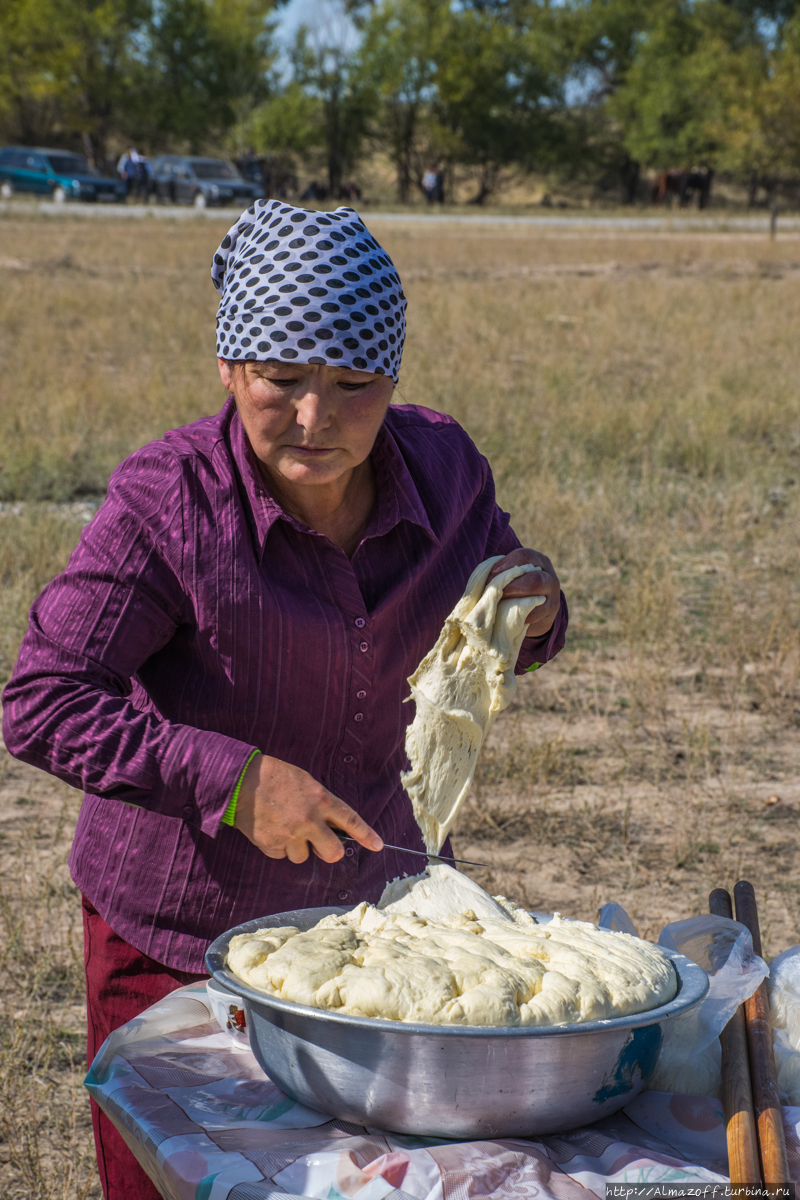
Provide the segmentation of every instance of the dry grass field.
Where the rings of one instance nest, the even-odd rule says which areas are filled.
[[[590,918],[607,899],[622,902],[648,937],[666,922],[705,910],[708,889],[748,876],[757,887],[768,955],[800,940],[800,780],[798,743],[800,647],[800,336],[800,238],[735,234],[652,234],[383,224],[375,230],[398,264],[410,299],[410,327],[399,399],[449,411],[464,423],[493,464],[500,498],[524,541],[552,555],[573,612],[568,647],[555,664],[523,680],[513,707],[498,724],[456,840],[457,852],[493,864],[479,881],[535,908]],[[33,594],[62,566],[113,465],[142,442],[220,406],[212,339],[215,299],[207,265],[227,222],[53,220],[24,215],[0,218],[0,363],[0,679],[10,670]],[[0,760],[0,1194],[9,1200],[96,1198],[86,1103],[80,1093],[82,1034],[79,909],[64,866],[78,795],[4,755]]]

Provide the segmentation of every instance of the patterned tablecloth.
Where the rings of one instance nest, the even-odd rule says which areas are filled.
[[[431,1138],[408,1137],[336,1120],[292,1101],[264,1076],[242,1034],[232,1035],[219,1027],[202,984],[181,989],[111,1035],[96,1057],[85,1082],[89,1092],[122,1133],[131,1149],[167,1200],[265,1200],[287,1194],[330,1200],[499,1200],[604,1196],[607,1182],[727,1182],[727,1150],[721,1103],[711,1097],[645,1092],[615,1116],[571,1133],[528,1140],[514,1138],[460,1143]],[[800,1180],[800,1108],[783,1109],[793,1179]]]

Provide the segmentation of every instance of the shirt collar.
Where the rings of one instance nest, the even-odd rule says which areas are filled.
[[[434,541],[438,541],[419,493],[394,437],[385,420],[378,433],[372,452],[372,459],[376,475],[376,503],[364,535],[364,540],[385,535],[401,521],[406,520],[421,527]],[[233,408],[230,425],[230,445],[252,510],[259,549],[262,556],[268,535],[275,521],[282,519],[301,532],[309,532],[307,526],[286,512],[268,490],[261,475],[256,458],[231,397],[229,402]]]

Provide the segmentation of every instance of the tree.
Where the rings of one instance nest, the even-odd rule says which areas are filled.
[[[293,79],[285,88],[274,95],[253,113],[249,127],[251,143],[261,152],[279,153],[287,151],[304,154],[320,145],[320,134],[323,118],[321,100],[309,94]]]
[[[718,143],[713,127],[720,103],[720,79],[729,60],[729,47],[742,32],[742,20],[734,11],[712,0],[691,5],[681,0],[662,2],[656,21],[640,41],[638,51],[621,84],[609,101],[609,108],[623,127],[625,144],[631,155],[649,167],[664,168],[674,165],[714,164]]]
[[[269,151],[290,149],[301,153],[316,148],[324,154],[330,193],[335,199],[339,194],[347,174],[353,170],[361,155],[369,119],[375,104],[372,85],[359,69],[357,46],[353,44],[352,31],[347,23],[340,21],[310,29],[304,25],[298,30],[291,52],[292,75],[288,85],[255,114],[251,128],[260,150]]]
[[[57,114],[69,89],[69,58],[58,53],[50,34],[52,7],[50,0],[8,0],[0,9],[0,121],[6,136],[21,142],[37,143],[44,140],[57,121]]]
[[[586,102],[601,104],[616,92],[626,79],[627,73],[636,58],[641,39],[651,27],[659,12],[659,0],[569,0],[557,15],[559,36],[564,70]]]
[[[445,0],[384,0],[361,18],[364,35],[359,59],[364,76],[370,80],[378,103],[372,123],[374,139],[386,150],[396,170],[399,199],[407,201],[415,184],[419,185],[426,164],[433,160],[471,168],[479,177],[474,201],[481,204],[496,190],[504,170],[514,164],[545,166],[553,160],[553,150],[564,132],[558,128],[563,111],[563,87],[552,43],[552,25],[547,4],[531,0],[516,0],[508,5],[490,0],[473,0],[457,5]]]
[[[639,164],[658,168],[694,164],[721,165],[722,132],[719,126],[727,78],[741,72],[735,56],[749,52],[768,54],[768,42],[782,38],[787,16],[797,5],[797,0],[569,0],[562,10],[565,67],[571,74],[571,91],[581,96],[582,104],[573,104],[573,113],[586,123],[586,159],[590,171],[616,170],[623,182],[629,199],[634,199]]]
[[[11,138],[25,142],[42,142],[57,137],[82,140],[89,155],[101,165],[105,163],[108,140],[130,97],[133,41],[145,26],[147,14],[146,0],[8,0],[0,9],[0,113]]]
[[[568,108],[571,151],[560,163],[561,173],[593,183],[606,191],[621,187],[623,201],[631,203],[637,198],[641,165],[625,145],[623,128],[614,111],[613,102],[637,56],[641,44],[659,13],[661,0],[567,0],[550,13],[555,26],[554,44],[570,102]]]
[[[101,166],[107,165],[111,138],[142,140],[151,150],[177,145],[195,150],[235,128],[268,92],[272,59],[270,16],[277,0],[5,0],[0,7],[0,118],[7,136],[22,143],[82,142],[89,156]]]
[[[480,10],[451,8],[438,47],[434,112],[440,125],[452,135],[453,154],[458,162],[478,169],[478,189],[473,201],[481,205],[496,189],[504,169],[516,163],[526,168],[545,169],[555,161],[564,131],[561,119],[563,107],[562,82],[555,67],[547,39],[534,20],[525,30],[513,27]]]
[[[719,143],[718,163],[722,168],[749,179],[752,198],[759,184],[766,189],[770,206],[774,210],[778,188],[782,181],[800,175],[800,12],[787,23],[780,44],[769,53],[764,47],[749,47],[730,57],[723,81],[724,92],[720,110],[713,124],[713,132]]]
[[[270,91],[274,54],[271,48],[273,0],[157,0],[152,1],[139,64],[137,98],[125,118],[129,127],[152,148],[162,150],[178,144],[196,152],[211,141],[218,142],[232,130],[243,129],[251,112],[263,101]]]
[[[374,139],[385,148],[396,171],[398,198],[402,203],[408,203],[414,186],[421,186],[425,159],[433,155],[430,109],[435,93],[435,83],[440,44],[448,13],[448,5],[441,0],[387,0],[370,14],[363,27],[363,39],[359,55],[360,67],[364,77],[369,80],[378,103],[371,122]]]
[[[724,0],[728,5],[750,20],[757,29],[761,21],[774,25],[776,30],[779,34],[799,9],[798,0]]]
[[[296,77],[299,84],[319,100],[322,116],[320,140],[325,152],[329,190],[334,199],[339,195],[346,174],[352,171],[360,157],[372,104],[369,84],[359,75],[355,53],[344,44],[323,44],[319,38],[311,39],[306,30],[302,30],[298,44]]]

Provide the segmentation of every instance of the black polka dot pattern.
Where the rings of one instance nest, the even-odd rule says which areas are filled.
[[[352,208],[342,207],[331,213],[295,208],[280,201],[260,199],[242,215],[220,244],[212,262],[212,279],[221,296],[217,317],[217,356],[232,360],[280,360],[343,366],[384,374],[397,381],[404,340],[406,300],[394,265]]]

